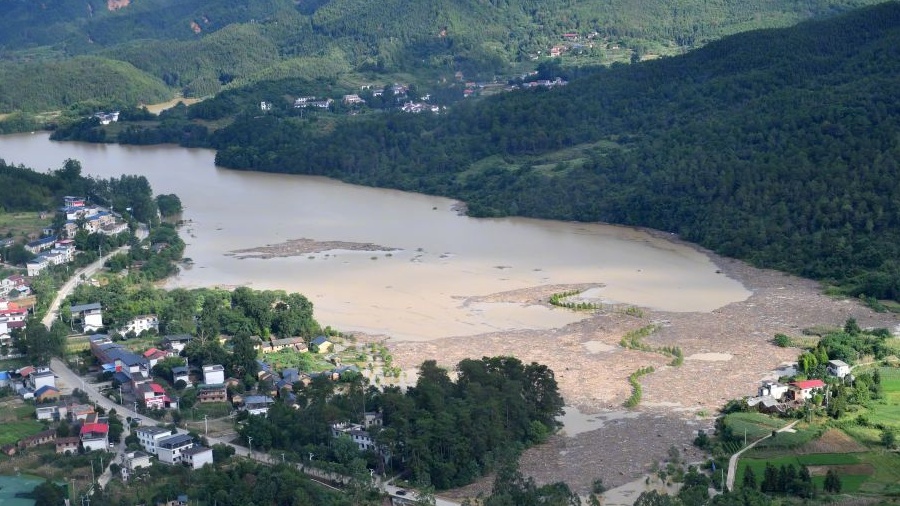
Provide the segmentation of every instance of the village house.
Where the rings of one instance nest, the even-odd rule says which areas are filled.
[[[25,250],[33,254],[37,254],[43,251],[51,249],[54,245],[56,241],[56,236],[48,236],[50,237],[45,237],[32,241],[28,242],[25,246]]]
[[[59,415],[58,406],[55,405],[51,406],[44,406],[36,407],[35,412],[36,419],[40,421],[54,421],[59,419]]]
[[[217,364],[213,365],[206,365],[202,368],[204,379],[204,385],[223,385],[225,381],[224,368],[222,365]]]
[[[812,398],[817,393],[822,392],[825,388],[825,383],[821,380],[815,379],[813,380],[798,381],[790,384],[796,401],[806,401]]]
[[[159,320],[157,315],[153,314],[146,315],[140,315],[133,318],[120,329],[118,334],[125,335],[130,332],[139,335],[143,332],[151,330],[158,331]]]
[[[51,370],[45,366],[40,368],[36,368],[27,375],[26,383],[28,387],[35,391],[43,387],[48,386],[55,387],[55,376]]]
[[[135,390],[136,398],[148,409],[166,409],[174,406],[171,400],[166,393],[162,386],[156,383],[141,383]]]
[[[130,471],[134,471],[140,468],[147,468],[151,466],[151,462],[150,455],[141,451],[130,451],[125,453],[124,457],[124,468]]]
[[[213,465],[213,452],[211,448],[204,447],[199,445],[196,445],[186,449],[182,453],[182,462],[193,470],[199,469],[206,465]]]
[[[36,402],[45,403],[43,402],[57,401],[60,397],[60,390],[54,386],[49,385],[45,385],[37,389],[34,393],[34,398]]]
[[[263,353],[272,353],[287,349],[300,352],[304,352],[308,351],[305,341],[300,337],[277,339],[273,340],[266,345],[266,343],[261,343],[260,350]]]
[[[204,385],[199,386],[196,400],[200,403],[225,402],[227,401],[227,390],[224,384],[216,385]]]
[[[242,410],[246,411],[252,415],[261,415],[265,416],[268,412],[270,405],[274,403],[274,399],[270,397],[262,395],[251,395],[244,398]]]
[[[86,404],[72,404],[67,407],[68,417],[72,422],[85,421],[90,415],[95,414],[94,406]]]
[[[157,449],[160,442],[165,439],[173,435],[173,431],[170,429],[152,426],[135,428],[135,433],[138,437],[138,441],[142,448],[148,453],[152,455],[157,455]]]
[[[178,366],[172,368],[173,379],[173,383],[176,384],[180,381],[184,381],[187,386],[192,386],[189,375],[189,371],[188,367],[184,366]]]
[[[167,437],[158,441],[156,448],[156,454],[160,461],[164,463],[173,465],[182,462],[183,458],[183,453],[190,448],[195,446],[193,437],[187,434],[175,434]]]
[[[328,353],[333,347],[333,343],[330,342],[326,336],[320,335],[312,340],[311,343],[312,350],[319,354]]]
[[[332,425],[332,436],[336,438],[344,436],[349,437],[357,446],[360,451],[372,450],[376,450],[376,442],[369,432],[364,429],[362,425],[348,423],[337,423]]]
[[[93,423],[84,423],[80,430],[81,444],[86,451],[99,450],[106,450],[108,447],[108,437],[109,427],[107,423],[99,422]]]
[[[164,348],[172,352],[176,355],[183,351],[186,345],[193,339],[192,336],[185,334],[179,335],[168,335],[163,338],[163,344]]]
[[[26,295],[32,292],[31,291],[29,283],[25,277],[21,275],[14,275],[0,280],[0,298],[10,296],[11,293],[15,292],[19,296]]]
[[[169,352],[164,351],[156,348],[150,348],[141,355],[147,360],[151,369],[156,365],[162,360],[170,356]]]
[[[18,448],[21,449],[32,448],[44,444],[56,442],[56,431],[52,429],[50,430],[46,430],[30,436],[21,439],[18,443]]]
[[[91,303],[79,305],[70,306],[70,311],[74,320],[80,320],[83,328],[84,332],[92,332],[103,328],[102,313],[101,303]]]
[[[57,454],[74,454],[78,453],[80,442],[80,438],[76,436],[71,437],[56,438],[56,446],[55,450]]]
[[[826,371],[831,375],[842,379],[850,373],[851,369],[850,365],[843,361],[839,360],[829,360],[826,367]]]
[[[344,95],[342,100],[345,105],[365,104],[365,101],[357,94],[348,94]]]
[[[93,117],[98,119],[101,125],[107,125],[113,122],[117,122],[119,118],[120,112],[118,111],[108,112],[98,112],[93,115]]]

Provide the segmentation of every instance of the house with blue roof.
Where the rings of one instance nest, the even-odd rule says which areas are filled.
[[[320,354],[324,353],[328,353],[333,348],[333,344],[325,335],[320,335],[312,340],[310,344],[313,351]]]

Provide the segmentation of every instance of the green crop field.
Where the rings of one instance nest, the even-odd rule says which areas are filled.
[[[855,454],[817,454],[803,455],[787,454],[775,457],[762,459],[752,458],[744,458],[739,461],[736,477],[736,486],[740,486],[747,466],[752,468],[759,485],[765,473],[766,464],[770,463],[778,468],[782,466],[794,465],[799,471],[799,466],[842,466],[838,472],[842,483],[844,492],[856,492],[872,475],[872,470],[867,466],[861,467],[856,465],[863,463],[865,459]],[[820,492],[823,488],[824,476],[814,475],[812,481]]]
[[[871,405],[868,415],[869,420],[873,423],[900,427],[900,368],[886,368],[879,369],[881,377],[881,384],[883,391],[884,398],[883,402],[875,403]]]
[[[0,445],[15,443],[22,438],[39,432],[43,430],[43,425],[35,420],[21,420],[17,421],[8,421],[0,424]]]

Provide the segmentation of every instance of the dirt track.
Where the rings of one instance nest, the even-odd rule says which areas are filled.
[[[753,394],[760,380],[773,376],[772,371],[781,364],[795,360],[799,350],[779,348],[769,342],[777,332],[799,337],[804,328],[825,325],[840,326],[851,315],[863,326],[894,328],[897,322],[891,315],[875,313],[854,300],[834,299],[823,295],[818,283],[768,270],[756,269],[744,263],[711,255],[723,274],[740,281],[753,294],[745,301],[730,304],[708,313],[675,313],[645,309],[642,317],[629,316],[620,311],[604,311],[585,320],[553,331],[522,330],[420,342],[387,342],[400,368],[413,369],[425,359],[436,358],[440,364],[451,367],[464,358],[512,354],[524,361],[545,363],[554,370],[565,402],[588,414],[620,409],[631,390],[626,377],[640,367],[652,365],[657,371],[642,378],[643,399],[638,409],[643,415],[573,437],[556,436],[543,446],[527,451],[521,461],[522,471],[541,483],[564,480],[578,492],[586,493],[592,480],[600,476],[607,486],[617,486],[643,475],[655,460],[663,460],[669,447],[688,448],[698,428],[711,426],[710,416],[727,400]],[[653,322],[663,324],[661,329],[643,341],[652,346],[679,346],[686,359],[681,367],[669,367],[670,358],[656,353],[622,349],[618,344],[624,334]],[[476,300],[545,304],[549,295],[567,287],[554,286],[502,293]],[[488,480],[457,492],[461,496],[489,490]]]

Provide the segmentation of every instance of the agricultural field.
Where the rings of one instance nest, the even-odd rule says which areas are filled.
[[[46,215],[42,218],[41,213],[35,212],[20,212],[12,213],[0,212],[0,237],[18,237],[24,235],[38,237],[42,229],[52,224],[52,214]]]
[[[726,426],[730,427],[735,437],[741,438],[746,434],[747,443],[753,442],[782,428],[789,424],[792,420],[788,420],[774,417],[759,413],[751,413],[732,413],[727,415],[725,419]],[[773,448],[777,450],[784,448],[796,448],[809,442],[818,436],[821,432],[819,428],[803,424],[799,424],[789,432],[779,432],[776,437],[763,440],[759,443],[758,448]]]
[[[27,404],[15,397],[10,397],[0,401],[0,446],[16,442],[22,438],[44,430],[44,425],[34,419],[34,406]]]
[[[883,390],[884,402],[872,405],[867,416],[872,424],[882,424],[895,427],[900,428],[900,369],[896,368],[881,368],[879,371],[881,375],[881,385]]]
[[[823,489],[824,479],[829,469],[835,471],[841,479],[843,493],[857,493],[886,495],[900,492],[900,454],[883,450],[879,443],[878,431],[853,426],[846,431],[834,428],[827,429],[819,436],[802,445],[793,447],[784,446],[780,449],[774,447],[754,448],[741,458],[738,465],[736,485],[740,486],[745,470],[751,466],[758,482],[764,474],[767,461],[779,468],[783,465],[805,466],[810,472],[813,484],[820,493]],[[780,433],[778,437],[786,434]]]

